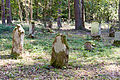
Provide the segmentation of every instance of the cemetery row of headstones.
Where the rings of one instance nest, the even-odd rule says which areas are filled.
[[[118,45],[119,47],[120,43],[120,31],[115,30],[114,27],[112,27],[109,29],[109,33],[107,32],[109,35],[110,36],[101,37],[102,34],[101,31],[102,33],[101,28],[99,25],[99,23],[95,22],[91,24],[91,35],[93,39],[98,40],[102,39],[104,43],[104,45],[109,46],[109,45],[113,45],[117,46]],[[105,34],[104,33],[104,35],[105,35]]]
[[[63,66],[67,65],[68,61],[69,53],[69,48],[67,44],[66,36],[61,34],[60,34],[56,36],[52,46],[52,50],[51,61],[51,65],[58,68],[62,68]],[[24,36],[25,32],[21,25],[19,24],[18,24],[13,31],[13,42],[11,55],[14,57],[21,56],[19,55],[23,54],[23,50],[24,50],[23,46],[24,42]],[[100,37],[98,25],[97,27],[95,23],[93,27],[92,25],[91,35],[96,37],[93,38],[95,38],[97,37],[95,36]],[[92,49],[92,45],[91,42],[86,42],[84,46],[86,48],[84,49],[90,50]],[[120,41],[120,32],[115,32],[115,38],[112,38],[116,41]],[[29,31],[30,33],[29,35],[33,37],[35,37],[31,34],[34,34],[34,24],[31,25],[31,30]]]

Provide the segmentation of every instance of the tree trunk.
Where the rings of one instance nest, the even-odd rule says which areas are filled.
[[[43,15],[43,22],[45,28],[46,26],[46,12],[47,4],[47,0],[44,1],[44,2]]]
[[[11,24],[12,23],[12,19],[11,10],[10,0],[6,0],[7,12],[7,24]]]
[[[58,68],[62,68],[63,66],[67,66],[68,62],[69,54],[68,50],[69,52],[69,46],[68,48],[66,37],[63,35],[60,35],[56,36],[54,41],[53,44],[52,50],[51,61],[51,65],[54,67]]]
[[[79,4],[79,0],[74,0],[74,8],[75,20],[75,29],[78,30],[83,29],[82,22],[80,9]]]
[[[29,19],[28,15],[29,15],[26,4],[27,4],[26,0],[25,1],[25,9],[26,19],[26,23],[28,23]]]
[[[23,20],[21,19],[23,19],[21,6],[20,3],[22,1],[18,0],[17,0],[18,2],[19,8],[19,12],[20,20],[23,24]]]
[[[82,26],[83,27],[85,28],[84,21],[85,21],[84,18],[84,0],[81,0],[81,14]]]
[[[15,29],[13,31],[13,42],[11,55],[14,57],[20,56],[23,52],[24,36],[24,32],[25,34],[24,30],[20,24],[18,24],[16,28],[15,26]]]
[[[61,7],[61,1],[58,1],[59,6],[58,13],[57,24],[58,28],[62,27],[61,18],[61,10],[60,5]]]
[[[70,17],[71,14],[70,13],[70,0],[68,0],[68,22],[70,22],[71,15]]]
[[[30,0],[30,23],[32,21],[33,17],[33,13],[32,4],[32,0]]]
[[[2,14],[1,13],[2,19],[2,24],[5,24],[5,9],[4,0],[1,0],[2,4],[1,8]]]
[[[35,5],[34,11],[34,15],[33,15],[35,20],[39,19],[38,18],[38,0],[34,0],[34,7]]]
[[[118,12],[119,20],[119,31],[120,29],[120,0],[119,1],[119,8]]]

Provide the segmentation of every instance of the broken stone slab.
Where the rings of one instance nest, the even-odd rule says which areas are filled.
[[[69,54],[69,48],[67,43],[66,36],[61,34],[56,36],[52,46],[52,50],[51,61],[51,65],[54,67],[58,68],[62,68],[63,66],[67,66],[68,62]]]
[[[14,57],[20,56],[23,52],[24,48],[23,49],[24,40],[24,36],[25,32],[21,25],[20,24],[16,24],[18,25],[14,28],[13,33],[12,47],[11,55]]]

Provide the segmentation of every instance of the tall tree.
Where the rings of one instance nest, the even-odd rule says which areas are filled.
[[[2,24],[5,24],[5,9],[4,0],[1,0],[2,4],[1,8],[2,14],[1,13],[2,17]]]
[[[84,22],[84,0],[81,0],[81,17],[82,23],[82,27],[85,27]]]
[[[33,18],[33,11],[32,2],[34,1],[30,0],[30,20],[32,20]],[[30,22],[31,22],[32,21],[30,21]]]
[[[119,20],[119,31],[120,29],[120,0],[119,1],[119,8],[118,12]]]
[[[70,11],[70,0],[68,0],[68,23],[70,20],[70,16],[71,18],[70,14],[71,16]]]
[[[29,16],[29,13],[27,7],[27,0],[25,0],[25,4],[24,2],[25,6],[25,11],[26,19],[25,17],[26,23],[28,23],[29,19],[28,14]]]
[[[10,0],[6,0],[7,13],[7,24],[11,24],[12,22],[12,18],[11,11],[11,7]]]
[[[61,8],[60,7],[62,3],[61,1],[58,1],[59,9],[58,7],[58,11],[57,24],[58,28],[62,27],[61,20]]]
[[[19,11],[20,21],[23,22],[22,17],[23,19],[22,13],[21,4],[20,6],[21,0],[16,0],[18,1]]]
[[[83,29],[82,23],[81,14],[79,13],[81,13],[79,5],[79,0],[74,0],[74,8],[75,20],[75,28],[76,30],[81,29]]]

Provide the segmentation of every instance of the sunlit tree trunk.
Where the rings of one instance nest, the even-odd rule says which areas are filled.
[[[11,24],[12,23],[12,19],[11,10],[10,0],[6,0],[6,4],[7,10],[6,8],[7,12],[7,24]]]
[[[119,1],[119,8],[118,12],[119,20],[119,31],[120,29],[120,0]]]
[[[20,0],[16,0],[18,1],[19,11],[20,21],[23,22],[22,18],[23,20],[22,11],[20,4],[21,1]]]
[[[75,28],[76,30],[83,29],[82,22],[80,9],[79,4],[79,0],[74,0],[74,8],[75,20]]]
[[[2,24],[5,24],[5,9],[4,0],[1,0],[2,4],[1,8],[2,14],[1,12],[2,20]]]
[[[27,24],[29,20],[28,13],[29,15],[27,8],[26,4],[27,4],[26,0],[25,1],[25,12],[26,18],[26,22]]]
[[[85,27],[84,22],[84,0],[81,0],[81,15],[82,23],[82,27]]]

